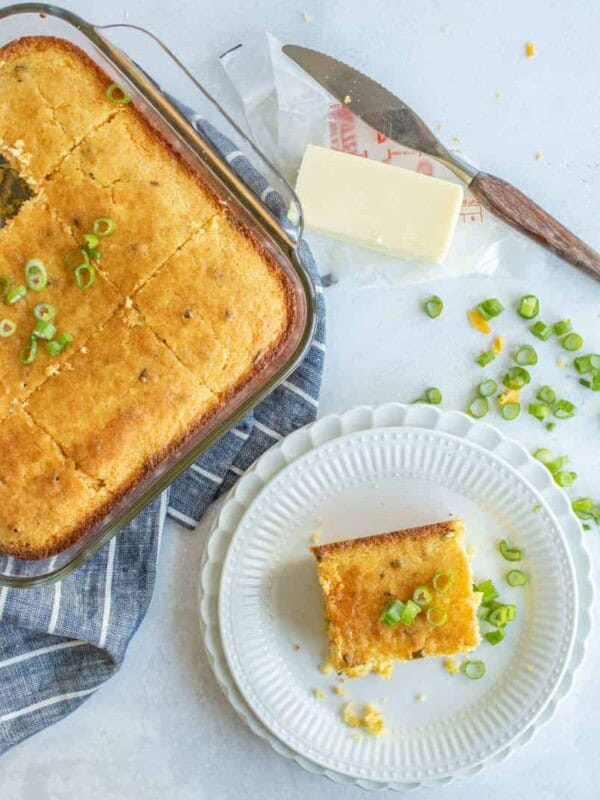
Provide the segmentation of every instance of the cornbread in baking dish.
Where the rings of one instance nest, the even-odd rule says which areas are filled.
[[[288,277],[204,183],[200,173],[175,152],[132,103],[114,104],[106,94],[111,81],[85,54],[69,43],[48,36],[17,40],[0,49],[0,291],[25,284],[25,265],[38,258],[47,271],[47,285],[10,303],[6,290],[0,302],[0,321],[9,320],[0,339],[0,552],[20,558],[42,558],[58,552],[81,537],[154,467],[173,452],[271,360],[284,343],[296,314]],[[87,289],[81,289],[64,257],[81,247],[99,217],[111,220],[115,229],[89,248],[96,278]],[[40,337],[34,361],[24,360],[40,303],[51,304],[57,333],[68,332],[74,341],[52,355]],[[9,196],[10,184],[19,194]]]
[[[328,635],[330,646],[329,661],[337,672],[356,677],[375,672],[385,676],[391,674],[394,660],[409,660],[426,656],[452,655],[474,649],[480,641],[477,613],[479,598],[472,588],[472,575],[464,544],[465,528],[462,520],[457,519],[415,528],[311,547],[317,561],[319,580],[323,591]],[[381,619],[389,602],[396,599],[405,604],[419,587],[426,587],[431,597],[410,624],[400,623],[390,626]],[[430,608],[433,623],[446,617],[445,624],[429,624],[426,614]],[[437,593],[434,582],[442,591]],[[443,579],[433,580],[443,574]]]

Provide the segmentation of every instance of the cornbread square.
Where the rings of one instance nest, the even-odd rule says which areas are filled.
[[[48,370],[52,371],[72,356],[71,348],[67,348],[52,358],[46,353],[44,340],[38,341],[38,358],[31,364],[23,365],[18,354],[28,345],[32,330],[36,321],[33,312],[36,305],[41,302],[53,304],[57,312],[53,323],[59,332],[68,331],[79,345],[113,314],[121,300],[119,294],[99,272],[92,290],[83,291],[77,286],[73,273],[64,263],[64,255],[78,244],[66,226],[55,219],[46,203],[37,198],[25,205],[17,216],[10,221],[0,234],[0,274],[11,279],[13,287],[25,283],[24,270],[26,262],[32,258],[38,258],[45,264],[50,284],[41,293],[29,291],[26,296],[14,304],[0,306],[0,317],[11,319],[17,326],[15,334],[9,338],[0,339],[0,373],[7,390],[16,398],[26,397],[45,380]]]
[[[316,546],[311,548],[317,560],[319,580],[323,591],[330,649],[329,660],[334,668],[350,677],[357,677],[373,671],[383,675],[390,675],[394,659],[409,660],[426,656],[452,655],[474,649],[480,640],[477,612],[479,598],[472,590],[472,575],[464,544],[465,528],[461,518],[415,528]],[[391,628],[380,619],[389,600],[397,599],[405,603],[419,586],[427,586],[432,596],[432,605],[446,611],[448,615],[447,623],[438,627],[430,625],[423,610],[411,625],[397,624]],[[455,581],[445,593],[437,594],[432,585],[432,580],[438,572],[451,573]]]
[[[180,249],[133,298],[149,323],[196,376],[218,394],[241,380],[282,337],[288,320],[286,288],[281,278],[246,236],[223,216],[215,218]]]
[[[174,447],[203,420],[215,405],[216,398],[206,387],[199,385],[149,328],[117,315],[87,343],[85,353],[78,351],[70,361],[71,368],[46,381],[32,397],[28,408],[34,420],[53,437],[81,470],[116,491],[136,480],[154,463]]]
[[[64,457],[54,442],[36,426],[22,409],[16,409],[0,427],[0,538],[4,553],[24,558],[34,551],[37,557],[48,555],[66,546],[73,535],[87,521],[91,522],[90,510],[98,510],[98,504],[106,501],[105,493],[91,484],[75,467],[72,461]]]
[[[38,182],[53,169],[60,160],[89,131],[120,110],[106,98],[106,89],[109,82],[86,56],[67,42],[50,37],[33,37],[21,39],[2,48],[0,64],[0,149],[13,155],[19,163],[24,173]]]
[[[133,109],[128,109],[88,136],[65,160],[44,186],[49,205],[72,229],[76,236],[92,229],[94,219],[110,214],[117,226],[113,235],[103,238],[101,243],[102,267],[123,294],[130,294],[152,274],[177,249],[218,211],[216,201],[207,193],[181,161],[172,155],[165,144]]]

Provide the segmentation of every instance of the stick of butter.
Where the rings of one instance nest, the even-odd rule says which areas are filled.
[[[306,226],[314,231],[405,259],[441,263],[448,252],[462,203],[463,191],[460,185],[353,155],[312,145],[307,145],[297,180],[296,189],[303,209]]]

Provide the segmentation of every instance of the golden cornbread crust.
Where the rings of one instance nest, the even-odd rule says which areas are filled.
[[[0,152],[34,188],[34,195],[0,231],[0,273],[20,282],[24,261],[35,256],[45,262],[51,280],[48,289],[0,312],[16,321],[18,334],[0,342],[0,553],[23,559],[41,559],[63,551],[99,524],[107,513],[133,493],[157,466],[172,455],[281,353],[286,345],[298,312],[289,280],[273,256],[215,195],[198,172],[132,104],[119,107],[108,102],[104,92],[112,80],[84,53],[70,43],[51,37],[27,37],[0,47]],[[162,318],[167,337],[150,313],[169,290],[169,281],[160,280],[181,253],[197,254],[197,261],[186,255],[190,286],[194,291],[194,309],[183,308],[180,324],[201,325],[223,350],[223,376],[213,370],[211,383],[189,354],[190,337],[177,336],[177,316]],[[21,365],[18,354],[33,304],[46,301],[57,305],[57,330],[73,332],[75,343],[52,360],[41,346],[33,366]],[[66,251],[89,230],[97,216],[112,216],[116,232],[101,241],[102,259],[95,285],[79,295],[62,260]],[[200,269],[210,297],[198,292],[194,271]],[[29,119],[38,114],[40,130],[28,141]],[[18,471],[11,465],[14,452],[22,454]],[[38,134],[48,143],[43,153],[39,152]],[[231,264],[242,270],[236,283]],[[27,482],[35,477],[35,493]],[[59,80],[65,70],[69,84]],[[209,254],[210,271],[203,267]]]
[[[456,519],[414,528],[311,547],[317,561],[319,580],[323,591],[330,649],[329,660],[336,671],[343,672],[349,677],[357,677],[373,671],[385,676],[390,675],[394,660],[410,660],[430,655],[451,655],[472,650],[480,641],[477,613],[478,599],[472,589],[472,576],[464,545],[464,522]],[[395,598],[405,602],[412,597],[413,590],[426,585],[433,596],[431,604],[447,612],[447,623],[436,628],[427,622],[425,612],[421,612],[411,625],[388,626],[381,619],[381,614],[389,601]],[[432,581],[437,572],[450,572],[455,580],[446,593],[436,593]]]

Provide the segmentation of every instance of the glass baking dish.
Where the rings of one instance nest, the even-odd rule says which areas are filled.
[[[25,588],[62,579],[90,558],[137,514],[293,371],[303,358],[310,344],[315,324],[315,289],[298,256],[298,247],[302,233],[302,215],[298,200],[289,186],[232,120],[159,39],[138,26],[122,25],[94,26],[63,9],[41,4],[21,4],[0,9],[0,46],[24,36],[53,36],[68,40],[89,55],[110,78],[125,88],[137,106],[180,154],[197,170],[222,203],[227,204],[232,216],[249,230],[259,244],[268,251],[288,278],[296,311],[287,339],[270,363],[266,365],[205,424],[190,436],[178,450],[160,463],[110,511],[104,519],[69,548],[50,558],[34,561],[0,557],[0,585]],[[277,191],[285,207],[277,218],[259,196],[253,193],[206,137],[185,117],[171,98],[183,103],[225,135],[265,178],[270,189]]]

